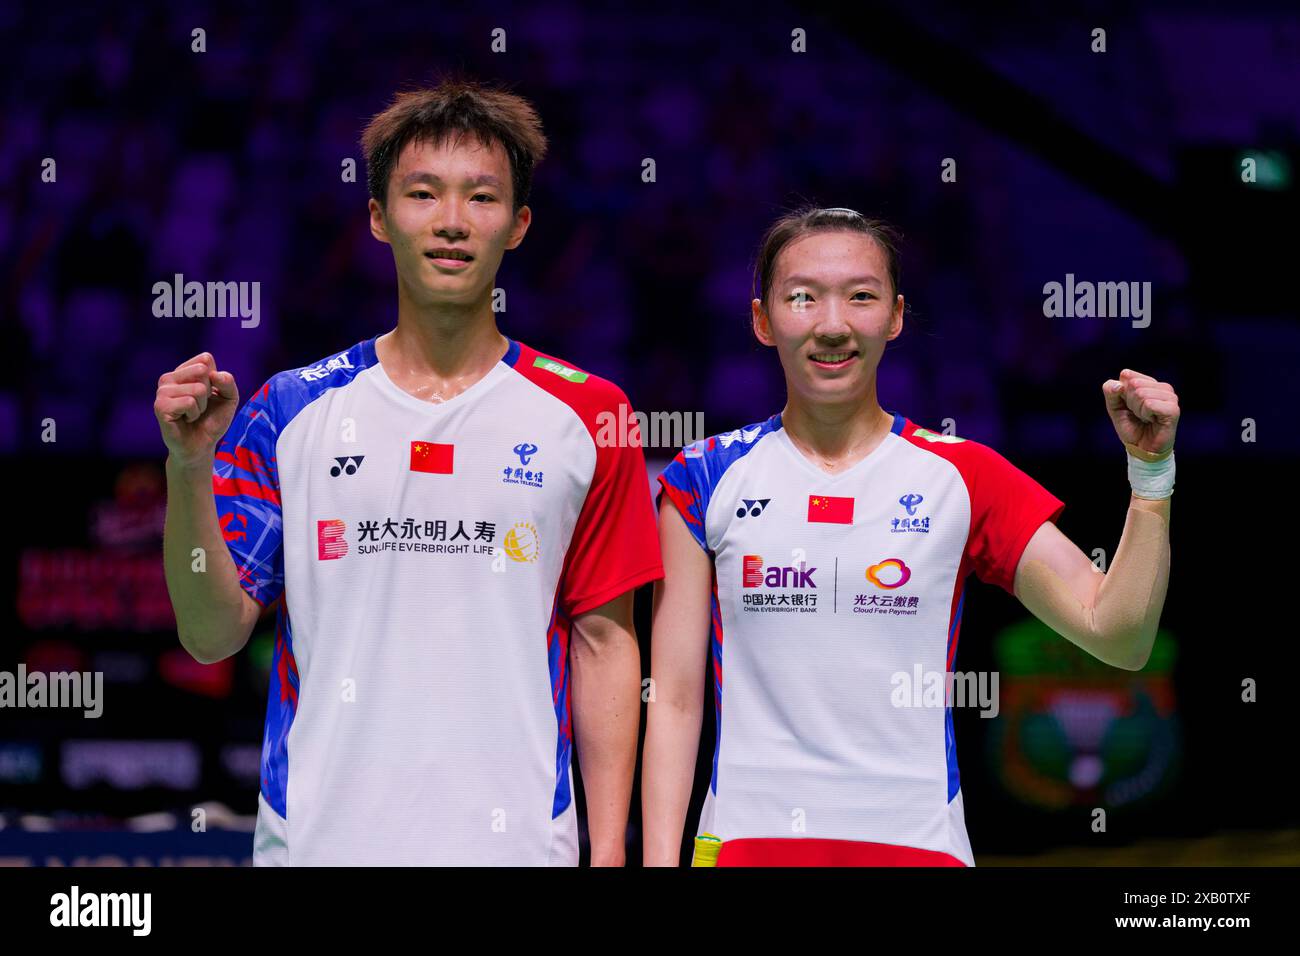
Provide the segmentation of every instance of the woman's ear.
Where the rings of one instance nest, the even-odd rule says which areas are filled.
[[[891,318],[890,331],[886,341],[892,341],[900,335],[903,329],[905,309],[905,304],[903,294],[897,294]]]
[[[774,346],[775,342],[772,332],[770,321],[763,307],[761,300],[756,298],[751,302],[752,320],[752,329],[757,340],[765,346]]]

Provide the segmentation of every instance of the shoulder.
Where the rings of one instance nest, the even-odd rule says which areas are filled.
[[[780,414],[777,413],[762,421],[704,438],[683,447],[673,459],[666,471],[669,477],[690,475],[697,486],[711,488],[717,484],[723,474],[781,428]]]
[[[360,373],[377,362],[373,339],[368,339],[306,365],[276,373],[249,399],[249,406],[263,406],[283,423],[294,416],[303,408],[332,389],[349,384]]]
[[[903,417],[903,426],[898,433],[899,437],[913,447],[947,461],[959,470],[965,477],[973,478],[975,474],[990,467],[995,467],[1004,459],[988,445],[953,434],[945,434],[921,426]]]
[[[972,500],[987,504],[994,502],[1016,507],[1026,507],[1047,493],[1034,479],[989,445],[954,435],[944,435],[908,422],[900,436],[912,446],[949,463],[961,478]]]
[[[539,351],[513,339],[510,348],[503,360],[525,379],[571,408],[590,428],[600,427],[602,413],[630,413],[630,404],[624,390],[610,380],[586,371],[567,361]]]

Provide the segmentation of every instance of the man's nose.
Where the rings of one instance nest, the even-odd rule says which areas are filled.
[[[467,234],[468,226],[468,220],[462,205],[458,200],[450,197],[438,204],[433,224],[435,234],[449,238],[462,238]]]

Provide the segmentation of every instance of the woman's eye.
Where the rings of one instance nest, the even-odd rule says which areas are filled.
[[[795,302],[801,304],[811,301],[811,297],[807,292],[794,292],[789,298],[789,301]]]
[[[854,298],[857,298],[859,296],[864,296],[868,299],[874,298],[874,295],[872,293],[865,291],[861,291],[857,293],[856,292]]]

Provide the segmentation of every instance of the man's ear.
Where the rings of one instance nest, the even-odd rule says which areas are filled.
[[[763,307],[761,300],[756,298],[751,303],[752,318],[751,322],[754,335],[760,343],[766,346],[774,346],[775,342],[771,328],[770,320]]]
[[[521,207],[515,215],[509,239],[506,244],[505,249],[510,250],[517,248],[522,241],[531,223],[531,208],[526,205]]]
[[[377,200],[370,198],[368,203],[370,230],[372,234],[378,241],[389,244],[390,240],[387,235],[384,210]]]

